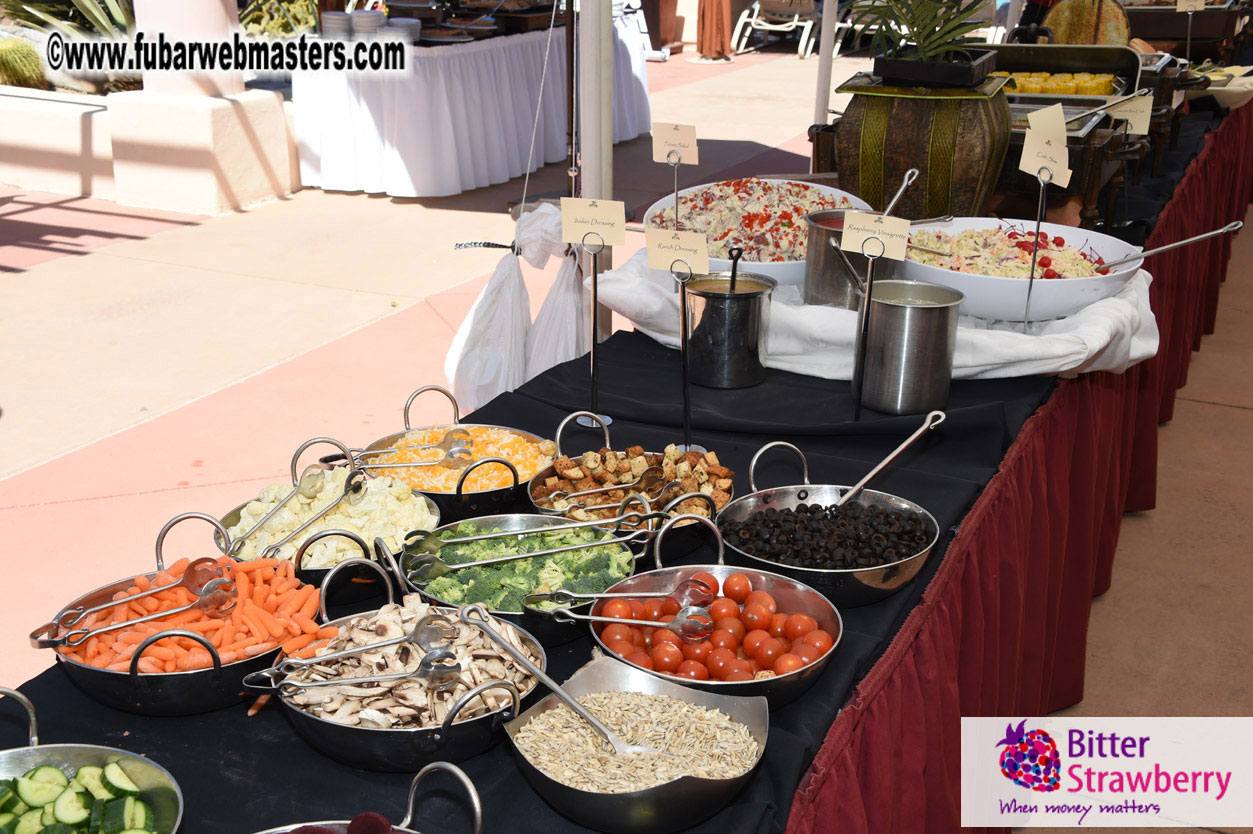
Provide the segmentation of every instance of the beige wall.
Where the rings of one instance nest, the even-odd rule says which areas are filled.
[[[110,126],[104,97],[34,90],[0,85],[0,183],[61,194],[114,198],[113,157]]]

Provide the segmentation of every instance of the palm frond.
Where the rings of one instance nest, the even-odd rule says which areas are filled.
[[[856,0],[851,17],[852,24],[872,33],[871,54],[882,54],[893,58],[914,57],[924,60],[935,60],[957,52],[964,52],[965,47],[978,41],[968,35],[983,26],[983,22],[969,19],[983,8],[987,0]]]

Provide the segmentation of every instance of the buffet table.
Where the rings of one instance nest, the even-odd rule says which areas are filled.
[[[405,198],[447,196],[502,182],[567,158],[565,28],[557,27],[553,33],[533,160],[528,161],[537,96],[540,90],[548,32],[544,30],[462,44],[411,49],[411,75],[351,75],[330,72],[293,74],[292,95],[302,185],[330,190],[381,193]],[[644,55],[648,41],[630,16],[615,20],[613,99],[614,142],[632,139],[651,129]]]

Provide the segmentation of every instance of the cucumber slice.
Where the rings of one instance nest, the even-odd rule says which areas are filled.
[[[100,830],[101,834],[117,834],[130,828],[128,821],[128,805],[134,805],[134,797],[127,797],[110,801],[105,804],[102,815]]]
[[[74,778],[83,785],[93,798],[100,800],[110,800],[117,797],[103,785],[103,768],[91,766],[79,767]]]
[[[7,781],[0,785],[0,812],[7,812],[20,801],[12,783]]]
[[[127,797],[126,820],[127,829],[137,829],[155,831],[155,815],[149,806],[138,799]]]
[[[65,785],[59,785],[41,781],[36,781],[24,776],[18,778],[16,791],[21,801],[32,808],[41,808],[54,802],[66,789]]]
[[[105,766],[102,773],[103,786],[114,795],[119,797],[128,796],[138,796],[140,792],[138,788],[117,762],[112,762]]]
[[[72,826],[76,826],[88,821],[90,817],[89,799],[84,797],[87,795],[70,790],[66,790],[52,805],[56,822],[64,823]]]
[[[19,817],[32,810],[30,806],[19,800],[15,806],[9,809],[9,811]]]
[[[29,779],[38,782],[57,785],[64,788],[68,786],[70,780],[68,776],[57,767],[49,766],[39,766],[23,774],[23,778]]]
[[[104,799],[96,799],[92,805],[88,826],[88,834],[100,834],[102,825],[103,814],[106,803]]]
[[[8,812],[0,813],[0,831],[4,834],[11,834],[17,825],[18,815]]]
[[[77,834],[77,830],[73,826],[60,822],[56,822],[51,824],[44,826],[39,834]]]
[[[44,806],[41,811],[41,821],[42,825],[46,826],[56,822],[53,803]]]
[[[42,809],[32,809],[21,816],[14,830],[14,834],[39,834],[43,826],[41,819],[42,813]]]

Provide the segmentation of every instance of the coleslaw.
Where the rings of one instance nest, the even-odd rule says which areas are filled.
[[[954,235],[936,230],[917,230],[911,234],[910,242],[948,253],[939,256],[911,247],[908,258],[919,263],[959,272],[1011,278],[1030,278],[1034,233],[1014,228],[993,227],[967,230]],[[1108,273],[1100,256],[1066,245],[1064,238],[1041,232],[1039,238],[1036,277],[1047,279],[1091,277]]]

